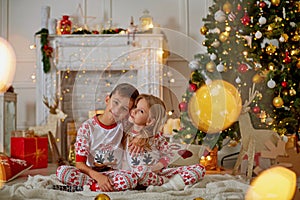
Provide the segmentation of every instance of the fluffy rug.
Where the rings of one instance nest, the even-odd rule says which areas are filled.
[[[191,186],[186,186],[184,190],[180,191],[169,191],[161,193],[157,192],[148,192],[144,190],[136,190],[120,192],[111,192],[105,193],[113,200],[136,199],[151,200],[155,199],[168,200],[190,200],[201,197],[206,200],[235,200],[244,199],[244,196],[249,186],[241,177],[227,174],[223,175],[217,174],[207,174],[202,181]],[[83,199],[88,200],[94,200],[97,195],[101,193],[88,191],[74,192],[68,192],[50,189],[52,185],[59,185],[61,184],[56,178],[54,174],[49,176],[40,176],[42,175],[28,176],[27,182],[21,183],[17,183],[11,186],[5,185],[0,191],[0,199],[10,200],[8,199],[19,200],[28,199],[33,200],[50,199],[79,200]]]

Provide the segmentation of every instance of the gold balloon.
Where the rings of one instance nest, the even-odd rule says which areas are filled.
[[[219,39],[221,42],[225,42],[228,38],[228,33],[224,32],[223,32],[219,35]]]
[[[231,126],[233,122],[237,121],[241,111],[242,105],[240,96],[238,90],[231,84],[225,81],[221,80],[216,80],[208,85],[204,85],[197,90],[190,100],[188,106],[188,113],[194,126],[198,128],[198,129],[207,133],[217,133],[221,131],[226,129]]]
[[[278,6],[280,4],[280,0],[271,0],[271,3],[276,6]]]
[[[206,26],[202,26],[200,29],[200,32],[202,35],[206,35],[208,31],[208,28]]]
[[[231,12],[232,8],[232,4],[227,1],[226,2],[223,6],[223,11],[227,14],[229,14]]]
[[[207,63],[206,66],[206,70],[209,72],[214,72],[215,70],[216,65],[215,64],[213,61],[211,61]]]
[[[94,200],[110,200],[110,197],[107,195],[103,193],[102,194],[98,194],[95,198]]]
[[[273,105],[277,108],[283,107],[281,106],[284,104],[283,100],[279,95],[277,98],[276,96],[273,100]]]

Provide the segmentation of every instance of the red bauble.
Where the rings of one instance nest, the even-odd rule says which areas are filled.
[[[258,106],[254,106],[252,109],[253,112],[257,114],[258,113],[260,112],[260,107]]]
[[[241,73],[243,73],[247,71],[248,70],[248,66],[245,64],[240,64],[238,67],[238,71]]]
[[[180,103],[179,104],[179,108],[180,112],[186,112],[187,110],[187,102],[182,102]]]
[[[264,8],[266,5],[267,4],[263,1],[262,0],[259,4],[260,9],[261,8]]]
[[[242,8],[241,4],[238,4],[237,6],[237,10],[240,11],[242,10]]]
[[[241,23],[246,26],[249,25],[250,21],[250,18],[246,10],[244,14],[244,15],[241,19]]]
[[[189,85],[189,91],[191,92],[195,92],[197,89],[197,85],[192,83]]]
[[[285,61],[283,62],[287,64],[291,62],[291,57],[289,56],[289,52],[286,52],[285,55],[285,57],[283,61]]]
[[[282,87],[286,88],[288,84],[286,81],[284,81],[281,83]]]

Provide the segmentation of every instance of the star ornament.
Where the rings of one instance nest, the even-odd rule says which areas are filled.
[[[276,46],[272,45],[274,44],[269,44],[266,48],[266,52],[270,55],[271,55],[276,52]]]

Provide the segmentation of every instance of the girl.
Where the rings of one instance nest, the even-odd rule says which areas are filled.
[[[165,106],[162,100],[152,95],[142,94],[136,99],[134,108],[130,111],[129,121],[133,125],[126,133],[123,141],[125,152],[123,160],[122,169],[131,170],[138,175],[138,183],[143,186],[150,186],[146,190],[161,191],[171,189],[178,190],[183,189],[187,185],[193,184],[202,179],[205,173],[205,168],[200,164],[175,168],[166,168],[170,162],[171,149],[170,146],[163,136],[162,133],[162,128],[166,120],[166,111]],[[133,140],[139,140],[139,144],[144,147],[145,152],[137,155],[136,154],[132,155],[127,151],[129,143]]]

